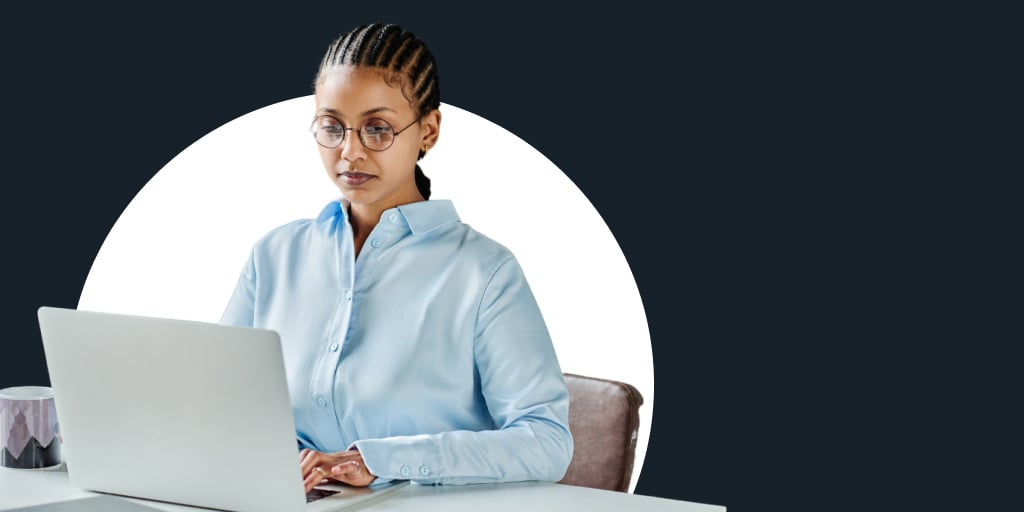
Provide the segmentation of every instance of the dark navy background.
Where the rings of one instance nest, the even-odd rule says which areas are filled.
[[[1,39],[3,51],[2,142],[4,338],[0,350],[0,386],[48,384],[35,313],[40,305],[75,307],[92,259],[124,207],[160,168],[193,141],[238,116],[279,101],[306,95],[323,51],[334,36],[366,21],[399,22],[428,42],[440,64],[443,101],[493,120],[542,151],[582,189],[609,224],[631,265],[646,307],[654,351],[657,403],[651,441],[636,493],[726,505],[732,510],[990,509],[1020,478],[1009,435],[1020,403],[1019,361],[1002,353],[1021,339],[998,328],[999,319],[1020,313],[1019,288],[1007,286],[999,267],[1020,235],[1019,222],[1004,229],[998,222],[1015,218],[1010,182],[986,171],[1008,168],[988,151],[973,151],[970,132],[983,129],[988,98],[1014,67],[988,50],[1011,47],[1001,31],[984,29],[1001,14],[888,8],[684,7],[669,13],[643,1],[561,14],[552,3],[477,4],[454,12],[434,3],[373,9],[326,2],[306,6],[107,9],[99,6],[3,8]],[[1015,139],[997,132],[987,139],[990,148]],[[1000,292],[1015,292],[1017,301],[999,301]],[[550,208],[525,198],[523,208]]]

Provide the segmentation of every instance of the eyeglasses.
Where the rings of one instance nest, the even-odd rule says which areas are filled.
[[[347,132],[351,130],[356,131],[361,142],[367,149],[378,152],[387,150],[393,144],[395,137],[422,119],[422,115],[402,130],[395,131],[387,121],[377,118],[366,119],[359,128],[347,128],[335,117],[328,115],[321,115],[314,119],[310,129],[317,143],[326,148],[336,148],[344,142]]]

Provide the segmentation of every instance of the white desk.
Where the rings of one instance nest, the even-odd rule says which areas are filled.
[[[628,512],[726,512],[724,507],[541,482],[469,485],[465,486],[432,486],[410,485],[357,508],[359,511],[414,512],[441,510],[448,512],[510,511],[515,512],[564,511],[570,510]],[[25,471],[0,468],[0,510],[64,501],[91,496],[97,494],[71,486],[66,471],[58,470]],[[170,512],[195,512],[203,509],[139,500],[133,500],[148,506]]]

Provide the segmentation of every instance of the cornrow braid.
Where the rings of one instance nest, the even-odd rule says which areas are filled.
[[[440,95],[436,62],[424,42],[398,25],[377,23],[358,27],[334,40],[321,63],[314,86],[319,83],[330,68],[344,64],[377,68],[385,72],[391,80],[397,82],[420,116],[440,106]]]
[[[393,25],[386,27],[378,32],[377,38],[370,54],[377,55],[372,64],[376,67],[384,67],[386,56],[394,52],[387,51],[394,45],[395,38],[389,36],[400,30],[397,26]]]
[[[322,60],[313,85],[314,89],[322,82],[327,72],[335,66],[348,65],[371,67],[382,71],[388,84],[397,85],[420,117],[440,106],[440,93],[437,66],[433,56],[424,42],[411,33],[394,24],[375,23],[361,26],[334,39]],[[430,181],[417,164],[416,169],[416,183],[425,199],[430,197]],[[418,159],[425,155],[421,149]]]

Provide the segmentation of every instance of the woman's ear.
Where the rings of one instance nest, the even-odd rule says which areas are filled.
[[[421,132],[422,136],[421,143],[421,150],[425,153],[436,145],[439,135],[440,130],[441,114],[439,109],[435,109],[425,114],[421,122]]]

